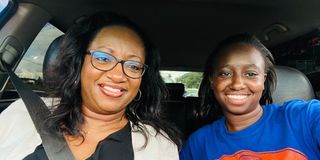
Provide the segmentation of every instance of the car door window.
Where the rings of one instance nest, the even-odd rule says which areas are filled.
[[[42,65],[46,51],[51,42],[57,37],[64,33],[49,23],[47,23],[39,33],[33,42],[30,46],[22,59],[18,65],[15,71],[16,74],[37,93],[41,95],[45,95],[45,88],[42,82],[43,77],[42,74]],[[14,87],[10,81],[8,81],[7,85],[3,94],[1,98],[2,101],[7,100],[15,100],[19,97]]]
[[[161,71],[160,71],[162,79],[163,79],[165,83],[180,83],[184,84],[185,90],[184,97],[198,97],[198,92],[202,78],[202,72],[181,71],[171,71],[163,70]]]

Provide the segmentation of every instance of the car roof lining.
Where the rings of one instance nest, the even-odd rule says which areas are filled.
[[[142,0],[133,1],[129,0],[93,0],[89,1],[85,0],[70,0],[66,1],[62,0],[49,1],[37,0],[20,0],[22,2],[35,4],[43,8],[53,17],[50,22],[60,30],[65,31],[78,18],[95,12],[101,10],[113,11],[127,16],[135,21],[142,26],[154,41],[159,48],[162,58],[162,68],[172,70],[193,70],[197,71],[202,70],[203,63],[216,44],[227,36],[235,33],[248,32],[256,35],[260,38],[264,37],[264,30],[269,26],[276,23],[283,24],[288,28],[288,32],[282,33],[270,32],[271,41],[263,42],[270,48],[297,37],[315,30],[319,27],[320,22],[318,5],[320,7],[320,1],[314,0],[306,1],[292,1],[288,0],[270,1],[242,0],[235,1],[233,0]],[[175,61],[183,56],[185,61]]]

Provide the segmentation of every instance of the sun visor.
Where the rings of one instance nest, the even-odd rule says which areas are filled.
[[[1,45],[0,48],[0,52],[1,62],[2,62],[4,62],[12,66],[13,65],[15,65],[20,56],[23,52],[24,51],[24,47],[22,45],[16,38],[12,36],[7,36]],[[4,72],[5,70],[2,64],[3,63],[1,63],[0,68],[0,70]]]

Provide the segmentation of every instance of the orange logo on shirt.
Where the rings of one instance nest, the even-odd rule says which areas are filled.
[[[308,159],[306,155],[303,153],[297,150],[290,148],[286,148],[281,150],[276,151],[260,152],[254,152],[246,150],[239,151],[235,153],[232,155],[224,155],[218,159],[221,160],[306,160]]]

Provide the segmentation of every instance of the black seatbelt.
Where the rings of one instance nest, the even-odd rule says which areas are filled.
[[[53,136],[48,133],[45,128],[44,123],[50,112],[48,108],[41,98],[26,85],[22,81],[16,74],[12,71],[10,66],[4,62],[2,62],[3,66],[7,71],[10,78],[13,84],[17,90],[24,103],[37,130],[41,138],[43,146],[49,160],[75,160],[75,159],[68,146],[64,138]]]

